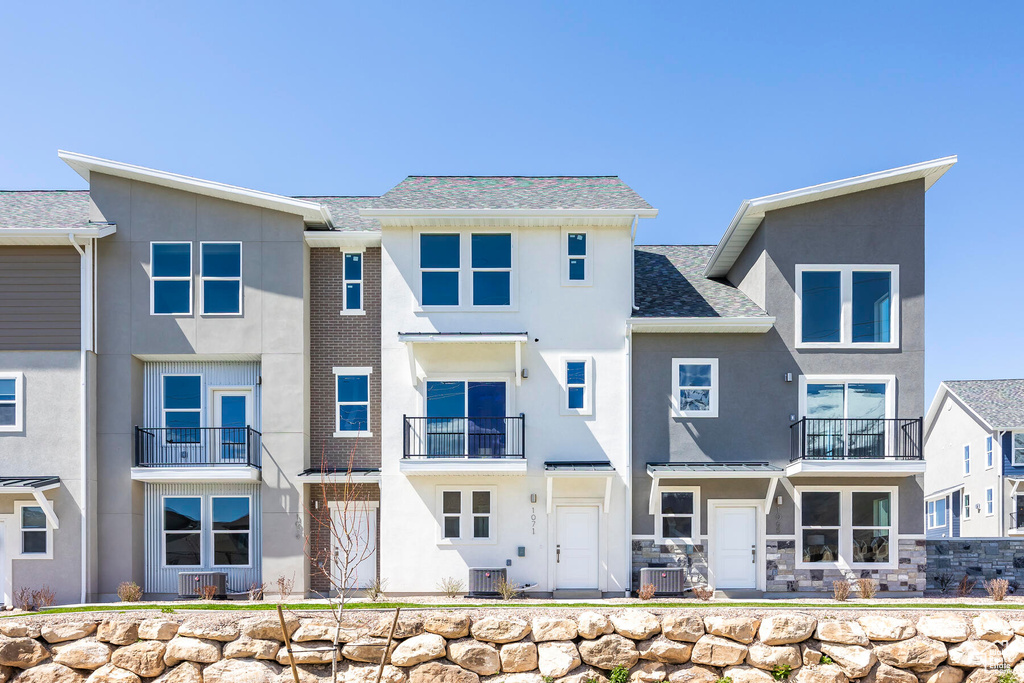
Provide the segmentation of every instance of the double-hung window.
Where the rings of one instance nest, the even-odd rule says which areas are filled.
[[[355,315],[363,313],[363,254],[358,252],[344,252],[343,257],[343,315]]]
[[[796,269],[796,344],[798,348],[829,347],[897,348],[899,338],[899,267],[895,265],[834,266],[798,265]]]
[[[165,429],[165,442],[169,444],[190,444],[201,443],[200,433],[202,410],[202,379],[200,375],[163,375],[163,425]]]
[[[348,367],[334,367],[336,390],[336,428],[334,436],[343,437],[370,436],[369,405],[369,377],[373,369],[369,367],[352,368]]]
[[[970,444],[963,446],[963,475],[970,475],[971,471]]]
[[[46,517],[41,507],[34,505],[21,505],[20,513],[21,554],[29,556],[34,555],[46,555],[49,551],[49,534]]]
[[[697,512],[699,489],[692,487],[661,487],[658,492],[660,506],[656,519],[656,529],[660,541],[676,541],[688,543],[692,543],[694,538],[699,534]]]
[[[986,497],[986,515],[990,516],[994,514],[994,488],[987,488],[985,493]]]
[[[800,562],[805,565],[828,564],[871,566],[892,564],[894,560],[895,526],[894,515],[896,496],[895,489],[857,489],[850,487],[833,487],[828,489],[806,489],[798,491],[799,507],[798,519],[799,525],[798,541]],[[929,515],[933,514],[929,502]]]
[[[564,358],[562,363],[563,391],[562,414],[567,415],[588,415],[592,414],[593,381],[592,358]]]
[[[421,306],[458,306],[460,302],[460,271],[461,257],[460,234],[425,233],[420,235]]]
[[[484,233],[471,235],[472,300],[474,306],[509,306],[511,302],[512,264],[512,241],[510,233]]]
[[[202,498],[197,496],[191,497],[163,497],[163,549],[165,566],[192,567],[203,566],[202,549]]]
[[[708,358],[699,358],[695,359],[673,359],[672,364],[673,390],[671,400],[672,414],[678,417],[696,418],[701,417],[718,417],[719,394],[718,379],[718,359]]]
[[[23,373],[0,373],[0,432],[18,432],[22,430],[23,426],[24,401],[23,396]]]
[[[471,543],[489,542],[495,539],[493,524],[495,489],[465,488],[448,488],[439,491],[441,539],[450,542]]]
[[[1018,466],[1024,465],[1024,432],[1013,433],[1012,454],[1012,459],[1013,465]]]
[[[204,242],[200,244],[201,260],[202,310],[203,315],[236,315],[242,313],[242,286],[241,279],[242,257],[242,246],[240,242]]]
[[[590,284],[590,265],[588,261],[588,236],[586,232],[563,232],[564,251],[563,256],[563,285],[585,285]]]
[[[993,437],[989,436],[990,437],[986,437],[986,469],[994,467],[993,444]]]
[[[971,515],[970,502],[971,502],[970,495],[965,493],[963,496],[963,519],[969,519]]]
[[[250,548],[251,528],[251,499],[247,496],[215,496],[211,498],[213,549],[213,566],[247,566],[251,564]]]
[[[151,313],[155,315],[192,315],[192,242],[152,242],[151,250]]]

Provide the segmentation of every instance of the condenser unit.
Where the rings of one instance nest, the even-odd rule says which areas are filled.
[[[494,597],[500,595],[498,588],[499,584],[507,580],[506,568],[502,567],[500,568],[469,568],[468,597]]]
[[[651,584],[655,587],[655,596],[683,595],[686,575],[684,567],[648,567],[640,569],[640,586]]]
[[[214,598],[226,598],[226,572],[179,572],[178,577],[178,590],[179,598],[196,598],[205,597],[205,586],[215,586]]]

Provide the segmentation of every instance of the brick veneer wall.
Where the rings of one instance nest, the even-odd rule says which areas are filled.
[[[326,484],[316,483],[309,486],[308,553],[310,561],[310,590],[315,595],[328,596],[331,589],[331,584],[324,572],[331,572],[330,559],[331,531],[328,525],[330,517],[330,502],[345,500],[345,486],[341,484]],[[375,484],[353,484],[348,491],[348,500],[353,501],[380,501],[379,487]],[[379,575],[380,559],[380,530],[378,509],[377,524],[375,530],[376,565]],[[323,571],[316,567],[318,563],[323,563]]]

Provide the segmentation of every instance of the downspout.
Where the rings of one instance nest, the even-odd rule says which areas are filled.
[[[631,273],[631,302],[633,311],[640,310],[636,304],[635,291],[635,241],[639,218],[639,214],[634,214],[631,230],[631,247],[630,251]]]
[[[625,513],[627,550],[626,557],[626,592],[625,597],[630,597],[632,590],[632,502],[633,498],[632,461],[633,454],[632,433],[632,328],[627,320],[626,337],[627,385],[627,450],[626,473],[626,509]],[[632,311],[638,310],[635,297],[635,241],[639,218],[639,214],[634,214],[631,230],[630,262],[631,266],[631,301]]]
[[[93,270],[91,261],[93,248],[93,241],[87,243],[85,249],[77,242],[73,234],[68,233],[69,240],[80,256],[80,437],[82,494],[81,505],[81,531],[80,535],[81,571],[80,602],[85,604],[87,597],[88,555],[88,456],[87,420],[88,416],[87,403],[87,353],[92,347],[92,294]]]
[[[1003,475],[1003,456],[1002,447],[1003,441],[1001,432],[996,432],[995,440],[993,451],[998,447],[999,462],[998,477],[999,487],[994,487],[998,492],[999,498],[997,503],[999,512],[998,518],[999,522],[998,534],[1001,538],[1006,534],[1006,517],[1007,513],[1004,503],[1004,492],[1006,480]]]

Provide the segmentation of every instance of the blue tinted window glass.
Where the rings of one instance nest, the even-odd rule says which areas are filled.
[[[182,531],[199,530],[201,526],[201,499],[197,497],[169,497],[164,499],[164,528],[168,531]]]
[[[221,407],[220,414],[220,426],[225,428],[242,427],[247,427],[247,413],[246,406],[247,400],[245,396],[220,396]]]
[[[350,404],[352,405],[339,405],[339,427],[341,431],[364,431],[368,429],[368,409],[367,405]]]
[[[586,256],[586,233],[570,233],[568,236],[568,256]]]
[[[153,307],[154,313],[164,314],[185,313],[190,312],[190,298],[191,281],[175,281],[154,281],[153,286],[153,294],[154,298]]]
[[[803,272],[802,277],[802,342],[840,342],[841,306],[841,281],[839,272]]]
[[[427,417],[465,417],[465,399],[466,383],[458,381],[432,381],[427,383]]]
[[[711,387],[711,366],[702,364],[681,364],[679,367],[679,385],[682,387]]]
[[[473,273],[473,305],[510,305],[510,273],[506,271],[485,271]]]
[[[422,234],[420,241],[420,268],[458,268],[460,264],[460,255],[459,251],[460,239],[459,234]]]
[[[195,374],[186,376],[163,376],[164,400],[163,408],[168,409],[185,409],[201,407],[201,378]]]
[[[472,268],[511,268],[511,234],[473,234],[471,238],[472,256]]]
[[[704,389],[682,389],[680,392],[680,411],[710,411],[710,390]]]
[[[585,384],[586,371],[585,373],[586,366],[585,362],[581,361],[566,362],[566,380],[567,384]]]
[[[362,254],[356,253],[347,253],[344,257],[344,277],[348,280],[362,280]]]
[[[165,413],[166,428],[178,428],[182,430],[179,434],[184,437],[196,435],[185,433],[196,430],[200,425],[200,413],[196,411],[169,411]],[[180,442],[180,439],[175,440]]]
[[[245,497],[218,497],[212,499],[212,522],[214,530],[249,530],[249,499]]]
[[[423,272],[422,277],[422,305],[457,305],[459,301],[459,276],[457,272]]]
[[[844,419],[845,406],[844,384],[808,384],[806,390],[806,410],[808,418],[819,419]]]
[[[32,507],[27,506],[22,508],[22,529],[46,529],[46,518],[41,508],[32,506]]]
[[[365,375],[355,375],[347,376],[339,375],[337,378],[337,400],[340,402],[364,402],[368,401],[368,377]]]
[[[853,272],[852,277],[852,342],[890,342],[891,308],[891,272]]]
[[[484,418],[503,418],[505,414],[506,387],[504,382],[468,382],[468,416]]]
[[[0,401],[15,401],[16,380],[12,378],[0,379]]]
[[[568,387],[568,409],[584,409],[584,387]]]
[[[240,313],[240,280],[208,280],[203,283],[203,309],[206,314],[227,313]]]
[[[0,404],[0,426],[13,426],[16,422],[16,406],[12,403],[7,403],[5,404]]]
[[[585,259],[569,259],[569,280],[574,281],[581,281],[585,280]]]
[[[361,284],[357,283],[347,283],[345,291],[345,306],[346,310],[357,310],[361,309]]]
[[[202,276],[207,277],[240,277],[241,257],[241,244],[201,244],[202,260]]]
[[[181,243],[179,244],[152,244],[152,275],[156,277],[191,277],[191,243]]]

